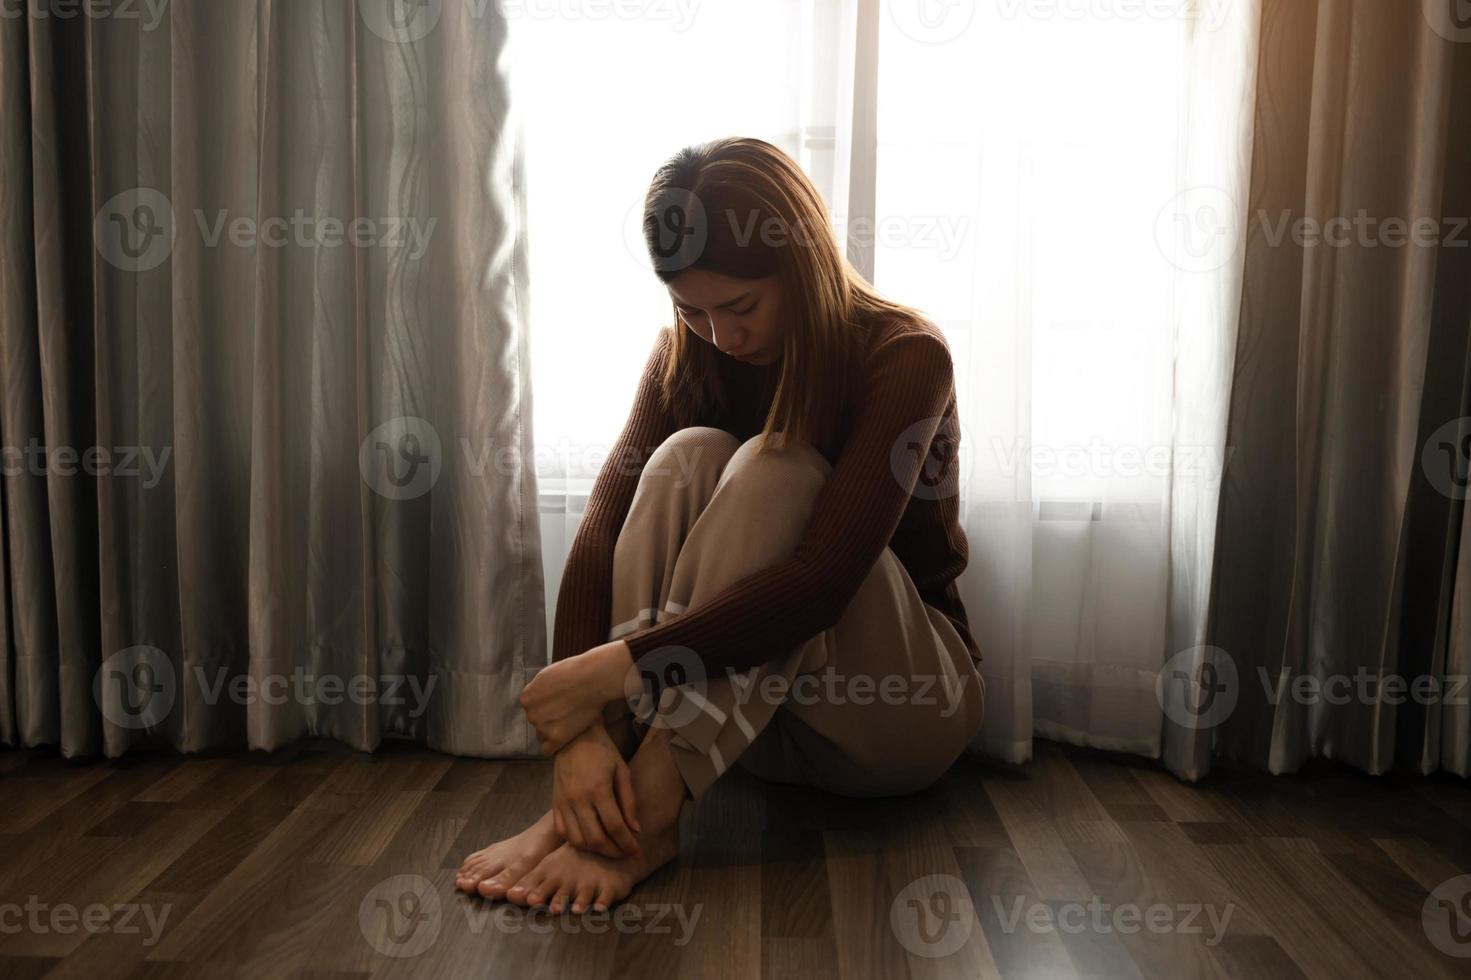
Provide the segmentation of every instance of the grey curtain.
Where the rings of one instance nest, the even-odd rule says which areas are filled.
[[[1468,774],[1471,740],[1465,679],[1471,672],[1471,532],[1467,531],[1466,475],[1471,453],[1471,213],[1471,22],[1455,19],[1465,5],[1373,0],[1267,0],[1264,11],[1246,273],[1228,437],[1231,454],[1222,493],[1210,637],[1236,669],[1239,702],[1212,731],[1217,752],[1280,772],[1296,771],[1310,757],[1328,755],[1375,774],[1391,768]],[[1316,245],[1312,223],[1283,235],[1283,217],[1316,221],[1325,233]],[[1209,767],[1209,737],[1194,745],[1196,775]]]
[[[536,751],[514,699],[546,651],[527,379],[519,150],[506,82],[506,26],[497,5],[379,0],[178,0],[133,6],[135,15],[0,19],[0,356],[4,450],[0,739],[10,745],[58,744],[65,755],[118,754],[131,746],[273,748],[310,733],[371,751],[385,737],[408,737],[456,754],[529,755]]]

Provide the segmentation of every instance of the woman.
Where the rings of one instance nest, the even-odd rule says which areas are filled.
[[[551,808],[531,828],[467,857],[456,880],[459,890],[555,911],[604,910],[679,851],[679,813],[734,763],[770,781],[808,784],[853,797],[911,793],[935,781],[960,754],[981,723],[985,687],[975,665],[980,660],[954,582],[967,563],[967,542],[957,519],[956,402],[949,348],[940,332],[916,311],[881,298],[841,256],[822,198],[794,161],[768,142],[732,138],[684,149],[657,171],[645,201],[644,232],[652,262],[674,305],[675,325],[662,331],[645,366],[630,418],[599,476],[567,562],[557,606],[552,663],[527,684],[519,699],[555,769]]]

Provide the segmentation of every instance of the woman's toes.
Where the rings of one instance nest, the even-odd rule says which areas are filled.
[[[578,915],[586,911],[596,890],[593,886],[584,885],[583,887],[579,888],[573,900],[572,907],[572,911]]]
[[[534,868],[525,867],[526,861],[493,868],[490,874],[484,875],[480,887],[480,894],[487,898],[497,899],[509,897],[508,892],[511,887],[527,878]]]
[[[568,889],[564,886],[557,890],[548,904],[552,913],[559,915],[566,911],[568,905],[569,897]]]
[[[598,912],[606,912],[613,900],[614,891],[611,886],[603,886],[598,890],[596,898],[593,901],[593,909]]]
[[[530,907],[544,907],[549,905],[549,899],[556,893],[556,886],[555,882],[545,880],[535,885],[528,891],[527,902]]]
[[[508,890],[506,896],[509,900],[518,904],[530,904],[531,893],[534,887],[539,884],[539,879],[529,874],[513,884]]]

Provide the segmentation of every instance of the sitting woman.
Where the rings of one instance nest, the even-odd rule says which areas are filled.
[[[939,329],[916,311],[881,298],[841,255],[820,194],[792,159],[767,142],[734,137],[683,150],[658,169],[647,195],[642,224],[653,267],[672,298],[675,324],[660,333],[643,370],[630,416],[596,483],[567,561],[556,609],[553,661],[526,686],[519,699],[555,771],[550,808],[532,827],[465,858],[456,885],[467,893],[560,911],[604,910],[679,852],[679,815],[734,763],[767,781],[807,784],[850,797],[907,794],[934,783],[960,755],[983,720],[984,683],[955,580],[967,564],[967,542],[958,520],[958,427],[951,355]]]

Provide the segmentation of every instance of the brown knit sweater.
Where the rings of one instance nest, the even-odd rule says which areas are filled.
[[[981,660],[954,582],[968,562],[968,543],[959,522],[955,451],[959,433],[952,363],[948,345],[936,326],[895,321],[870,333],[863,380],[833,471],[819,495],[804,536],[792,557],[751,574],[682,614],[623,636],[639,666],[662,675],[663,660],[694,652],[708,677],[753,668],[793,649],[835,624],[886,546],[890,547],[908,572],[921,598],[951,619],[977,661]],[[663,329],[647,361],[627,423],[598,477],[566,562],[556,608],[552,659],[560,660],[606,642],[611,625],[611,581],[614,544],[630,506],[643,464],[677,425],[659,405],[659,378],[672,348],[671,328]],[[744,439],[761,432],[781,365],[750,365],[730,359],[729,375],[743,400],[733,416],[699,420],[695,423],[723,428]]]

